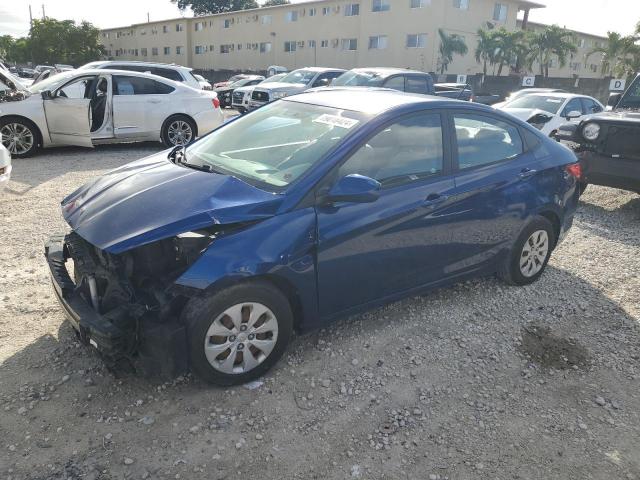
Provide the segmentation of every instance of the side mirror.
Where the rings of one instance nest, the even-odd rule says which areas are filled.
[[[43,90],[41,93],[43,100],[47,100],[53,98],[52,92],[49,90]]]
[[[607,105],[607,107],[610,107],[610,109],[614,109],[617,105],[622,97],[623,94],[619,92],[615,92],[617,93],[611,93],[608,100]]]
[[[566,119],[569,120],[578,118],[582,116],[582,112],[578,111],[571,111],[566,115]]]
[[[381,183],[372,178],[357,174],[350,174],[340,179],[333,187],[323,199],[326,202],[341,202],[364,203],[371,203],[378,199],[381,188]]]
[[[314,87],[323,87],[328,86],[330,85],[330,81],[328,78],[324,78],[319,80],[314,83]]]

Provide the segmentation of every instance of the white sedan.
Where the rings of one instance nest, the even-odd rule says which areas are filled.
[[[12,167],[11,164],[11,157],[9,152],[4,146],[0,144],[0,190],[2,190],[8,181],[9,181]]]
[[[604,111],[604,107],[598,100],[587,96],[568,93],[535,93],[517,98],[498,107],[498,109],[510,114],[534,126],[549,136],[554,136],[559,127],[568,122],[578,122],[582,116]]]
[[[6,146],[14,157],[27,157],[33,155],[39,148],[66,145],[91,147],[97,144],[140,141],[160,140],[168,146],[185,145],[223,124],[223,114],[215,92],[194,89],[186,85],[151,74],[129,71],[84,69],[56,74],[28,88],[24,88],[6,72],[0,70],[0,129],[1,143]]]

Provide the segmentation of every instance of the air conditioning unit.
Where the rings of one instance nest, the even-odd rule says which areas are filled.
[[[305,44],[305,42],[303,41],[298,41],[297,43],[297,47],[301,49],[304,48]]]

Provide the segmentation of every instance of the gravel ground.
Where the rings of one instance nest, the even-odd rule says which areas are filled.
[[[196,479],[259,478],[380,479],[640,479],[640,196],[608,188],[590,187],[583,197],[573,230],[554,255],[540,282],[525,288],[508,287],[491,278],[464,283],[341,321],[322,331],[296,338],[285,357],[257,388],[213,388],[189,376],[167,383],[108,372],[91,349],[78,344],[53,296],[42,252],[45,237],[65,227],[57,208],[61,198],[95,175],[161,149],[157,144],[100,147],[93,151],[72,148],[51,150],[31,160],[15,162],[13,178],[0,198],[0,477],[10,479],[114,479],[129,478]]]

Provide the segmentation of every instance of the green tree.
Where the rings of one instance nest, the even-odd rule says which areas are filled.
[[[604,46],[593,49],[588,55],[589,56],[596,54],[602,54],[602,73],[605,75],[623,76],[628,68],[630,59],[629,57],[633,57],[634,51],[637,55],[638,48],[634,45],[636,39],[631,36],[623,36],[616,32],[608,32],[607,36],[608,40]]]
[[[541,31],[529,33],[527,63],[530,69],[537,62],[540,68],[540,74],[546,77],[549,77],[549,69],[553,56],[557,57],[560,67],[566,66],[568,55],[577,51],[574,34],[567,30],[556,25],[546,27]]]
[[[254,0],[170,0],[176,4],[180,10],[191,8],[195,15],[215,14],[254,8],[258,8],[259,4]]]
[[[99,30],[88,22],[82,22],[78,24],[71,20],[58,21],[52,18],[34,19],[26,43],[26,48],[29,53],[30,60],[36,63],[52,64],[57,63],[67,63],[77,66],[97,59],[104,54],[104,48],[99,42]]]
[[[449,35],[444,30],[440,29],[438,31],[440,39],[439,54],[440,73],[443,74],[448,70],[448,67],[453,60],[454,55],[465,56],[468,52],[468,48],[463,38],[458,35],[453,34]]]
[[[525,56],[528,49],[525,39],[526,37],[525,32],[521,30],[513,31],[508,31],[503,27],[494,32],[496,50],[494,62],[498,65],[498,76],[502,75],[502,72],[505,65],[515,65],[520,57]]]
[[[497,48],[496,35],[496,30],[486,30],[481,28],[477,31],[478,41],[475,52],[475,61],[483,64],[483,73],[486,77],[488,70],[488,65],[493,66],[496,61]]]
[[[261,5],[264,7],[274,6],[281,5],[287,5],[291,3],[290,0],[267,0]]]

